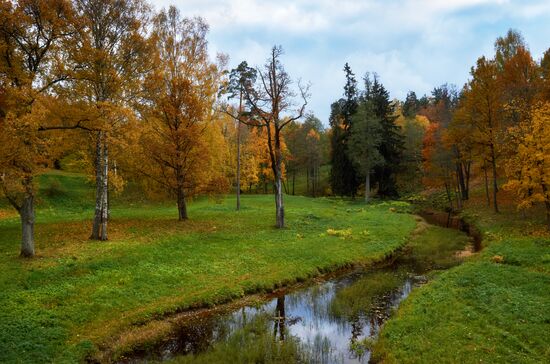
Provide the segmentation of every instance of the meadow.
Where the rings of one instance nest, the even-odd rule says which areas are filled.
[[[36,229],[37,256],[30,261],[18,257],[20,227],[17,215],[3,205],[0,223],[0,264],[3,273],[0,282],[0,362],[66,363],[93,357],[122,341],[126,332],[172,313],[196,307],[208,307],[253,293],[265,292],[353,264],[371,264],[384,259],[406,244],[417,223],[409,211],[407,203],[385,202],[369,206],[357,202],[326,198],[286,197],[287,229],[275,229],[272,195],[248,195],[243,197],[241,211],[235,212],[235,198],[197,199],[190,204],[190,221],[178,222],[176,206],[168,202],[146,202],[137,190],[129,188],[125,195],[113,196],[110,225],[110,240],[106,242],[89,241],[93,203],[93,186],[78,174],[53,171],[41,176]]]

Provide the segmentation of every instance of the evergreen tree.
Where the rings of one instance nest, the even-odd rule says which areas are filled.
[[[351,127],[351,119],[357,110],[358,106],[358,99],[357,82],[355,76],[350,67],[348,63],[346,63],[344,69],[345,74],[346,78],[346,83],[344,87],[344,95],[345,99],[342,110],[343,114],[343,121],[346,131]]]
[[[353,166],[347,155],[347,140],[348,132],[345,128],[343,112],[345,101],[343,98],[331,104],[331,112],[329,121],[332,130],[331,141],[331,163],[332,165],[330,179],[332,191],[336,195],[354,195],[356,191],[356,178]]]
[[[348,150],[349,157],[357,168],[360,175],[364,178],[365,184],[365,202],[368,203],[370,190],[370,178],[373,171],[374,167],[381,165],[384,161],[379,151],[381,140],[381,128],[380,121],[374,112],[373,103],[364,99],[360,104],[356,113],[352,118],[353,123],[350,129],[350,134]]]
[[[403,137],[399,132],[399,127],[395,122],[397,118],[394,114],[394,106],[390,101],[388,92],[385,88],[379,81],[375,74],[372,80],[368,72],[365,78],[365,100],[372,103],[374,115],[380,120],[381,138],[380,144],[378,149],[380,154],[384,159],[384,163],[375,168],[375,180],[378,184],[378,195],[389,197],[394,197],[398,195],[396,183],[396,173],[399,169],[404,145],[404,141]]]
[[[420,106],[420,104],[414,91],[409,91],[403,104],[402,110],[403,114],[406,118],[414,118],[416,115]]]
[[[338,195],[355,196],[357,189],[359,185],[357,175],[352,162],[350,160],[347,152],[352,116],[356,113],[358,105],[358,99],[357,82],[349,64],[346,63],[344,69],[346,77],[346,83],[344,87],[344,98],[339,100],[331,105],[330,123],[332,130],[332,135],[331,144],[332,148],[331,161],[332,166],[331,173],[331,187],[334,194]]]

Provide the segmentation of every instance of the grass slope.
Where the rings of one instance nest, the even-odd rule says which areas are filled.
[[[36,231],[37,257],[31,260],[18,259],[20,230],[18,217],[4,209],[0,219],[0,363],[15,363],[76,362],[94,353],[98,345],[134,326],[171,312],[197,306],[210,305],[308,278],[323,272],[353,263],[367,263],[382,259],[404,244],[416,223],[411,215],[392,212],[401,208],[400,204],[381,204],[367,207],[339,200],[286,197],[287,229],[274,230],[273,196],[243,196],[243,211],[234,212],[235,201],[231,197],[218,204],[205,199],[196,201],[190,205],[190,221],[181,223],[175,222],[176,210],[172,204],[148,204],[123,196],[114,199],[109,242],[92,242],[87,240],[93,212],[93,188],[78,174],[52,172],[42,177]]]
[[[550,236],[544,229],[542,220],[534,214],[524,218],[510,206],[502,206],[503,212],[498,216],[474,201],[465,212],[467,219],[482,231],[486,249],[466,263],[441,274],[435,281],[413,292],[399,309],[397,315],[385,325],[375,349],[375,357],[387,363],[477,363],[481,362],[498,363],[549,363],[550,357]]]

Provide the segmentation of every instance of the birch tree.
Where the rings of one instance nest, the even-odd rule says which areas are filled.
[[[109,177],[111,144],[116,135],[116,128],[126,122],[129,115],[128,108],[138,95],[144,75],[151,69],[151,52],[149,44],[145,38],[145,29],[150,11],[142,0],[75,0],[74,4],[77,17],[74,36],[72,37],[71,62],[75,71],[72,75],[73,87],[73,98],[81,101],[87,105],[90,116],[88,123],[92,123],[95,136],[95,152],[94,163],[96,190],[95,212],[90,240],[107,240],[108,236],[107,230],[109,215]]]

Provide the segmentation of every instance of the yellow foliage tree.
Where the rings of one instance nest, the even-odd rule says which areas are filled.
[[[34,238],[34,225],[35,217],[34,206],[35,188],[32,180],[48,164],[51,142],[46,134],[40,132],[41,126],[49,112],[48,107],[52,97],[48,94],[52,88],[67,77],[60,55],[72,13],[69,2],[61,0],[23,0],[18,2],[0,1],[0,90],[2,94],[0,98],[0,191],[18,212],[21,218],[22,228],[21,256],[30,257],[35,255]]]
[[[137,170],[154,181],[177,200],[179,220],[188,220],[187,201],[189,195],[223,189],[227,188],[228,183],[223,172],[224,158],[228,154],[219,152],[225,149],[222,126],[213,111],[221,74],[218,67],[210,61],[208,56],[206,35],[208,30],[207,24],[200,18],[191,19],[183,18],[175,7],[170,7],[168,11],[161,11],[154,20],[154,39],[158,54],[157,65],[154,72],[146,78],[145,87],[147,94],[141,113],[145,120],[139,125],[141,132],[137,145],[140,158],[135,165]]]
[[[508,178],[508,182],[502,187],[515,193],[518,198],[518,208],[529,208],[538,203],[545,203],[548,228],[550,229],[550,102],[536,104],[532,110],[530,118],[516,126],[509,129],[510,133],[514,135],[518,143],[517,153],[508,160],[506,169]]]

